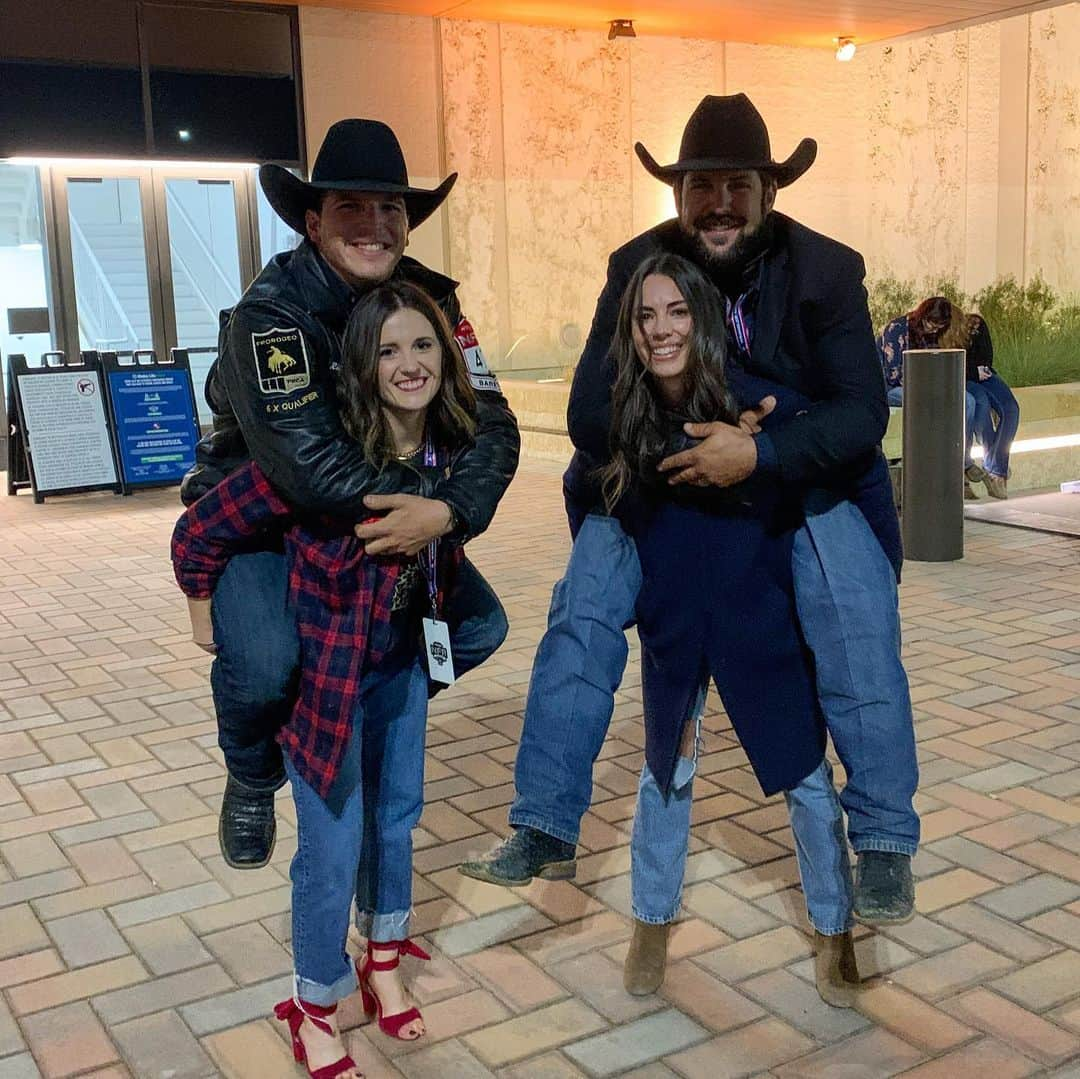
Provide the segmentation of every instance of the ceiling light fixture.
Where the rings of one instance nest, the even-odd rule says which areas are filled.
[[[634,28],[632,19],[612,19],[609,24],[608,41],[618,37],[628,37],[633,38],[637,36]]]
[[[852,60],[856,52],[856,43],[853,37],[847,36],[841,36],[833,39],[837,47],[835,55],[838,61],[845,62]]]

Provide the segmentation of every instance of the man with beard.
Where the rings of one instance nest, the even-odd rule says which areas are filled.
[[[503,885],[573,877],[580,821],[591,801],[591,770],[603,744],[628,652],[622,628],[631,621],[642,578],[635,548],[615,519],[579,508],[599,505],[593,475],[608,454],[613,369],[608,352],[622,295],[641,259],[661,250],[682,254],[703,269],[726,302],[730,361],[765,379],[791,387],[814,402],[813,407],[764,433],[756,424],[772,407],[767,399],[738,426],[716,423],[686,426],[697,445],[660,462],[672,482],[730,487],[753,476],[786,485],[798,499],[807,488],[855,491],[879,450],[889,413],[863,285],[864,262],[856,252],[773,210],[777,190],[799,178],[814,162],[817,144],[806,138],[786,162],[773,161],[765,123],[748,98],[741,95],[703,98],[684,130],[678,163],[662,168],[639,142],[635,148],[647,171],[673,188],[677,216],[630,241],[612,255],[587,344],[575,374],[568,412],[569,431],[577,451],[563,481],[575,540],[567,573],[555,587],[548,628],[537,652],[515,772],[516,799],[509,814],[514,833],[485,858],[461,866],[464,874]],[[848,780],[840,799],[848,816],[848,837],[859,856],[854,911],[868,925],[907,921],[914,911],[910,861],[919,840],[919,821],[911,805],[918,775],[907,680],[900,662],[896,578],[868,526],[863,546],[829,542],[829,513],[816,514],[807,498],[807,526],[816,566],[796,571],[797,602],[804,633],[816,659],[819,699]],[[900,557],[895,509],[890,503],[871,510],[897,537],[891,560],[898,573]],[[753,597],[731,597],[753,617]]]

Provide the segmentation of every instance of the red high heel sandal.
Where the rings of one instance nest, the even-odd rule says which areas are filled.
[[[372,971],[388,971],[396,969],[399,965],[401,955],[408,955],[424,960],[430,960],[431,956],[410,940],[399,941],[368,943],[366,956],[362,968],[358,968],[363,1008],[368,1016],[377,1015],[379,1029],[388,1036],[408,1041],[414,1040],[421,1035],[411,1036],[401,1034],[402,1029],[410,1023],[423,1017],[417,1006],[390,1016],[383,1016],[382,1003],[372,986],[370,978]],[[375,961],[372,950],[382,950],[396,949],[396,953],[391,960]]]
[[[287,1023],[291,1036],[295,1061],[305,1065],[312,1079],[335,1079],[345,1071],[358,1069],[355,1062],[348,1053],[336,1062],[314,1070],[307,1064],[307,1051],[299,1035],[300,1027],[306,1017],[316,1028],[330,1035],[334,1034],[333,1027],[325,1020],[336,1012],[338,1006],[321,1007],[294,997],[275,1005],[274,1012],[277,1018]]]

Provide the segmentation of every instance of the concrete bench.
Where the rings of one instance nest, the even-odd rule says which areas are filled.
[[[1012,476],[1009,486],[1011,491],[1058,485],[1062,481],[1080,478],[1080,382],[1057,385],[1021,388],[1014,391],[1020,405],[1021,421],[1011,460]],[[521,426],[523,454],[534,458],[568,462],[573,452],[566,428],[566,409],[570,389],[568,380],[546,383],[504,378],[502,385]],[[902,460],[902,408],[891,408],[888,428],[882,443],[883,451],[891,463]]]

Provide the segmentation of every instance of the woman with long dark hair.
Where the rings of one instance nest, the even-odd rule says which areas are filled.
[[[412,835],[423,805],[423,756],[429,680],[422,658],[421,629],[437,638],[439,612],[463,557],[460,549],[436,542],[412,557],[369,557],[353,531],[354,521],[297,518],[253,461],[230,476],[187,510],[173,532],[173,559],[178,583],[188,596],[194,622],[206,623],[215,584],[230,557],[256,534],[280,529],[290,569],[290,595],[301,643],[301,674],[295,710],[279,734],[296,807],[298,845],[291,869],[295,995],[274,1009],[290,1028],[295,1056],[318,1079],[351,1079],[359,1074],[341,1041],[335,1018],[338,1001],[361,986],[364,1008],[386,1034],[411,1041],[425,1032],[420,1012],[410,1003],[397,971],[401,954],[429,958],[407,937],[411,909]],[[454,454],[469,443],[476,429],[476,404],[463,357],[439,308],[417,286],[392,280],[375,288],[357,305],[346,328],[338,390],[344,427],[374,463],[396,460],[415,466],[423,477],[446,468]],[[345,946],[353,900],[358,928],[368,943],[362,966],[346,955]],[[429,666],[441,657],[429,638]]]
[[[990,497],[1006,500],[1011,447],[1018,429],[1020,414],[1019,405],[1009,386],[993,368],[994,349],[988,325],[979,313],[966,313],[950,303],[950,319],[939,340],[939,348],[965,349],[966,358],[965,373],[967,397],[975,402],[970,424],[974,437],[983,446],[982,480]]]
[[[858,981],[852,938],[852,888],[842,811],[824,754],[825,733],[812,660],[801,631],[793,568],[796,535],[804,519],[801,493],[751,481],[723,490],[668,485],[655,467],[679,443],[685,423],[738,422],[740,409],[770,393],[776,399],[775,420],[810,406],[799,394],[725,366],[725,320],[717,293],[693,264],[666,253],[645,260],[625,292],[612,350],[615,366],[610,462],[601,475],[608,512],[616,514],[636,543],[643,579],[637,607],[646,727],[646,762],[641,775],[632,844],[632,894],[635,931],[625,971],[627,988],[635,994],[652,991],[662,978],[667,932],[678,913],[689,837],[691,794],[706,684],[711,675],[764,794],[785,792],[809,917],[815,931],[816,982],[823,999],[836,1006],[851,1007]],[[857,509],[845,502],[839,520],[865,530]],[[882,464],[872,483],[888,491],[888,475]],[[883,549],[877,552],[891,577]]]

